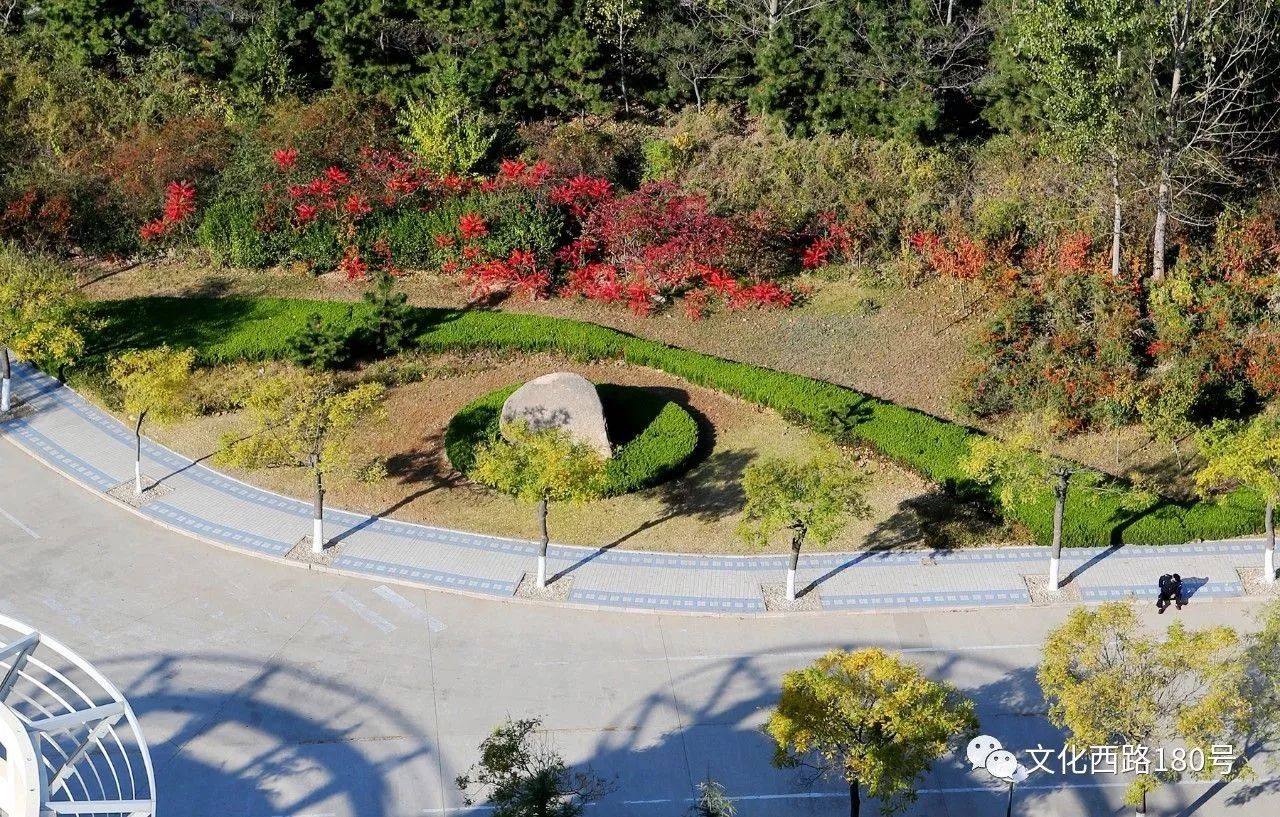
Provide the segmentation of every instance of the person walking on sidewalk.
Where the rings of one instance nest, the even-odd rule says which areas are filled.
[[[1159,596],[1157,602],[1158,611],[1163,614],[1171,601],[1180,610],[1183,605],[1182,592],[1182,580],[1178,573],[1162,575],[1159,579]]]

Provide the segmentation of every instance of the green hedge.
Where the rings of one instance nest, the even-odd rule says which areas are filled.
[[[697,385],[713,388],[773,409],[789,419],[834,436],[865,443],[959,495],[990,500],[989,490],[966,479],[961,469],[971,438],[981,432],[826,382],[676,348],[589,323],[549,317],[497,312],[418,308],[414,333],[422,347],[437,350],[484,348],[526,352],[551,351],[582,360],[616,359],[660,369]],[[94,303],[93,311],[100,320],[89,336],[90,359],[125,349],[159,345],[194,346],[203,362],[281,358],[287,354],[287,340],[315,312],[332,321],[362,321],[364,306],[336,302],[271,299],[208,299],[144,298]],[[1160,498],[1139,507],[1127,484],[1111,481],[1105,491],[1074,489],[1069,497],[1064,542],[1071,547],[1125,543],[1161,544],[1233,537],[1257,532],[1262,526],[1262,500],[1247,491],[1235,491],[1220,502],[1181,502]],[[1050,536],[1052,510],[1047,500],[1015,508],[1010,514],[1045,542]]]
[[[261,202],[251,197],[218,200],[207,208],[196,232],[197,241],[209,254],[211,259],[218,265],[241,268],[260,269],[270,266],[278,261],[278,250],[269,243],[268,236],[257,230],[257,223],[262,207]]]
[[[689,412],[672,401],[641,388],[599,383],[596,388],[602,402],[612,438],[618,444],[606,467],[606,495],[615,496],[647,488],[669,479],[687,465],[698,447],[698,426]],[[477,447],[498,437],[502,404],[516,388],[516,384],[485,395],[463,407],[450,421],[445,432],[445,450],[450,461],[461,473],[469,473],[474,466]]]

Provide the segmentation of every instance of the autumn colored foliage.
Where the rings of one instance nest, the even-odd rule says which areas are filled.
[[[366,279],[377,269],[401,273],[391,247],[408,243],[420,248],[413,260],[456,277],[476,299],[506,293],[528,298],[577,297],[603,304],[620,304],[644,316],[683,300],[685,312],[694,319],[715,308],[785,307],[794,303],[794,293],[775,282],[748,278],[730,261],[730,247],[753,240],[751,233],[710,212],[706,200],[666,181],[651,182],[632,192],[621,191],[606,177],[561,173],[546,161],[502,160],[493,176],[479,177],[432,173],[409,155],[365,148],[352,167],[329,165],[307,171],[307,157],[291,146],[274,149],[268,158],[275,177],[261,186],[262,207],[253,229],[274,242],[297,246],[318,235],[337,246],[333,267],[352,280]],[[148,241],[167,234],[194,211],[194,187],[177,181],[167,191],[163,216],[143,226],[140,233]]]

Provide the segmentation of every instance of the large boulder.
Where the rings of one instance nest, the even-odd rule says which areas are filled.
[[[504,403],[501,416],[502,425],[523,420],[532,430],[563,429],[574,439],[587,445],[606,458],[613,456],[602,404],[594,385],[581,375],[565,372],[558,372],[539,377],[524,384],[511,394]]]

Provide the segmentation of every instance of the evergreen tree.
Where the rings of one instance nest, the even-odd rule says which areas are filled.
[[[371,352],[379,356],[392,355],[405,349],[411,336],[413,308],[408,302],[407,294],[397,289],[394,276],[385,271],[380,271],[376,276],[372,287],[363,294],[363,301],[373,307],[364,326]]]

